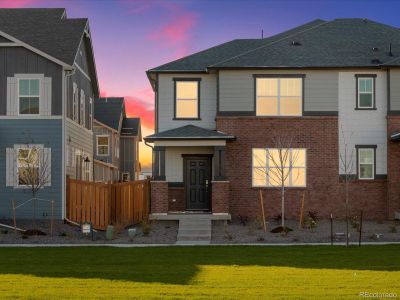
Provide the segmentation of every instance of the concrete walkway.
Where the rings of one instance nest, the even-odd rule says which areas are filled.
[[[128,248],[155,247],[169,247],[192,246],[202,246],[197,243],[187,243],[183,244],[0,244],[0,248],[8,248],[13,247],[30,248],[47,247],[51,248],[64,247],[105,247]],[[209,244],[206,246],[216,246],[221,247],[228,246],[256,246],[260,247],[283,246],[330,246],[330,243],[243,243],[239,244]],[[363,246],[368,245],[400,245],[400,242],[366,242],[361,245]],[[334,243],[334,246],[345,246],[345,243]],[[358,243],[351,243],[350,246],[358,246]]]

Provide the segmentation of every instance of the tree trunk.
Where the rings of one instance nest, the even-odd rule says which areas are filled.
[[[282,200],[281,206],[282,214],[281,212],[282,222],[282,227],[286,226],[285,225],[285,209],[284,205],[285,201],[284,202],[285,193],[284,184],[282,184],[281,189],[281,202]]]
[[[348,248],[349,244],[349,210],[348,205],[349,201],[348,196],[348,179],[346,179],[345,188],[346,206],[346,245]]]

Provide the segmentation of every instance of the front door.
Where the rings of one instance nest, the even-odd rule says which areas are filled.
[[[186,210],[210,210],[211,186],[211,157],[188,157],[184,159],[185,169],[184,179],[186,200]]]

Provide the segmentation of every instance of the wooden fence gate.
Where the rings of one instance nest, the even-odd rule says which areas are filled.
[[[142,180],[119,183],[100,183],[77,180],[67,178],[67,218],[72,221],[79,223],[90,222],[95,229],[104,230],[110,224],[129,225],[136,224],[148,218],[150,201],[150,184],[149,180]]]

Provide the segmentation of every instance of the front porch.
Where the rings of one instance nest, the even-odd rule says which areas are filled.
[[[179,220],[183,218],[189,218],[200,213],[212,216],[213,220],[229,220],[230,183],[226,175],[226,142],[235,138],[217,131],[200,128],[192,125],[183,127],[150,136],[145,139],[154,143],[153,154],[153,180],[151,184],[151,218],[159,220]]]

